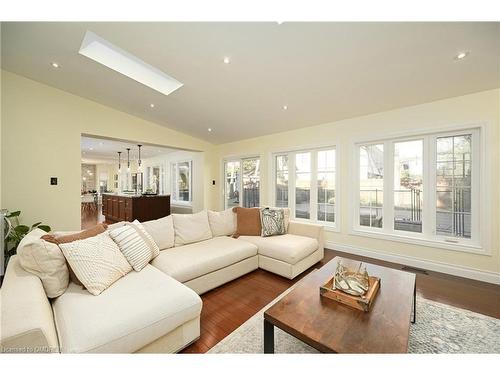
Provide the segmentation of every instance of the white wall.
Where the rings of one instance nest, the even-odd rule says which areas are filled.
[[[332,144],[336,144],[340,165],[337,177],[337,185],[340,195],[340,232],[326,232],[326,237],[330,247],[334,245],[341,249],[361,249],[385,256],[393,256],[413,260],[424,260],[440,267],[451,267],[464,272],[479,270],[498,278],[500,267],[500,172],[499,164],[500,127],[500,89],[495,89],[478,93],[370,115],[320,125],[216,146],[207,156],[210,179],[216,179],[217,185],[206,185],[207,205],[213,209],[223,209],[222,162],[224,157],[242,155],[261,155],[261,205],[273,205],[271,194],[272,182],[270,174],[272,152]],[[444,249],[431,246],[425,246],[364,237],[350,233],[350,209],[349,192],[352,188],[352,174],[357,173],[353,165],[353,144],[356,139],[386,137],[397,133],[437,129],[465,124],[470,125],[484,124],[485,128],[484,150],[489,152],[485,165],[486,187],[489,192],[484,209],[491,211],[482,225],[491,227],[486,243],[486,255]]]
[[[167,154],[161,155],[151,158],[143,159],[143,170],[145,173],[148,167],[159,166],[163,166],[165,173],[165,189],[166,194],[171,194],[172,184],[172,172],[171,163],[185,161],[192,161],[192,174],[191,178],[192,186],[192,206],[190,207],[172,205],[172,213],[188,213],[192,211],[194,213],[201,211],[204,207],[204,166],[205,162],[203,153],[199,152],[181,151],[176,151]]]

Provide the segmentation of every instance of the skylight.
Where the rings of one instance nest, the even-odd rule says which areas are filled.
[[[102,38],[90,31],[87,31],[80,48],[79,53],[124,75],[157,91],[168,95],[184,85],[160,70],[150,65],[133,55]]]

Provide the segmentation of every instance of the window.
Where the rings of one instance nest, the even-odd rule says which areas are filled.
[[[184,161],[180,162],[172,163],[172,189],[171,194],[173,203],[180,204],[190,204],[192,200],[191,178],[192,168],[192,161]]]
[[[472,204],[471,164],[472,134],[466,134],[464,135],[441,137],[437,138],[436,183],[436,232],[440,235],[471,238],[471,202]]]
[[[422,221],[423,185],[423,140],[411,140],[411,141],[394,142],[394,229],[397,230],[422,233]]]
[[[317,219],[318,221],[335,223],[335,176],[336,172],[335,163],[335,150],[323,150],[317,152]]]
[[[275,169],[276,173],[275,180],[275,205],[278,207],[288,207],[288,190],[289,186],[288,165],[288,155],[279,155],[275,156]]]
[[[359,192],[360,190],[359,207],[359,225],[364,226],[382,228],[383,218],[383,201],[384,167],[384,148],[383,144],[376,144],[374,145],[364,145],[359,147],[360,166],[359,167],[360,175]]]
[[[311,172],[311,155],[310,151],[305,153],[297,153],[295,156],[295,217],[299,218],[310,219],[310,212]]]
[[[430,134],[404,139],[386,140],[374,143],[356,144],[359,178],[358,183],[359,199],[356,204],[355,230],[375,232],[402,237],[475,246],[479,246],[479,130],[473,129],[449,133]]]
[[[293,218],[323,223],[335,227],[336,219],[336,159],[335,148],[330,148],[281,153],[274,155],[274,201],[276,207],[290,207]]]
[[[224,161],[224,193],[225,209],[237,206],[250,207],[259,207],[260,203],[260,160],[258,157],[247,158]]]

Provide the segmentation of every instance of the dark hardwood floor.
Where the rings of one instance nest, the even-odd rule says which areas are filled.
[[[398,269],[403,269],[402,265],[352,255],[331,250],[325,250],[325,256],[323,260],[292,281],[263,270],[259,269],[202,295],[203,305],[201,316],[201,332],[200,339],[182,351],[182,353],[204,353],[228,335],[288,288],[314,269],[318,268],[336,256],[362,260],[368,262]],[[439,302],[495,317],[500,319],[500,286],[429,271],[423,272],[416,270],[417,280],[417,292],[419,296]]]
[[[81,210],[81,228],[82,230],[90,228],[94,226],[98,223],[104,222],[105,218],[102,214],[102,205],[98,205],[96,210]]]

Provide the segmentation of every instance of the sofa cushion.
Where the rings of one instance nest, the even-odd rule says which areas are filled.
[[[237,216],[237,228],[234,237],[238,237],[242,235],[255,236],[261,236],[261,229],[260,208],[253,208],[233,207],[233,212],[235,212]]]
[[[95,236],[106,231],[108,228],[107,224],[103,223],[99,223],[92,227],[84,230],[83,231],[55,232],[51,234],[45,235],[42,238],[45,240],[59,245],[63,243],[69,243],[74,241],[81,240]],[[83,283],[79,280],[71,267],[72,266],[68,263],[69,276],[70,280],[78,285],[83,286]]]
[[[20,265],[27,271],[39,277],[41,281],[47,297],[54,298],[65,292],[69,282],[69,273],[65,258],[58,245],[44,240],[40,238],[48,233],[37,228],[27,234],[21,241],[18,246],[17,252]]]
[[[212,239],[176,248],[161,251],[160,255],[153,260],[151,264],[172,277],[181,282],[186,282],[204,275],[221,269],[257,254],[257,247],[247,242],[228,237],[214,237]]]
[[[317,239],[289,234],[284,234],[284,235],[268,237],[252,236],[240,236],[239,240],[245,241],[257,245],[259,254],[291,264],[295,264],[317,250],[319,245]]]
[[[151,235],[158,246],[160,250],[161,250],[173,247],[175,242],[175,234],[172,215],[170,215],[159,219],[143,222],[142,224],[145,230]]]
[[[71,283],[66,292],[52,303],[61,351],[68,353],[95,352],[108,353],[129,353],[134,352],[200,315],[202,304],[201,299],[190,289],[148,264],[141,272],[132,272],[118,281],[97,297]]]
[[[107,231],[96,236],[68,243],[64,243],[59,245],[64,255],[75,274],[89,292],[95,295],[99,295],[104,290],[133,269],[121,252],[118,246],[111,238]]]
[[[274,209],[268,208],[261,208],[261,221],[262,229],[261,236],[265,237],[277,235],[281,235],[286,233],[284,218],[284,210],[279,208]]]
[[[52,234],[46,234],[43,238],[47,241],[57,244],[74,242],[75,241],[93,237],[101,233],[105,232],[108,227],[106,223],[99,223],[92,227],[82,231],[72,232],[67,232],[64,234],[56,235],[56,233]],[[58,233],[63,233],[62,231]]]
[[[212,233],[214,237],[219,236],[230,236],[234,234],[236,230],[236,215],[231,208],[219,212],[210,210],[209,209],[208,214],[209,222]]]
[[[108,232],[110,236],[116,243],[127,260],[135,271],[141,271],[152,259],[158,255],[160,251],[155,241],[137,220],[132,223],[127,223],[127,225],[112,230]]]
[[[209,224],[207,211],[206,210],[193,214],[172,214],[175,233],[175,246],[180,246],[209,239],[212,238],[212,233]]]
[[[270,207],[270,209],[281,209],[283,210],[284,218],[285,232],[288,232],[288,230],[290,219],[290,208],[286,207]]]

